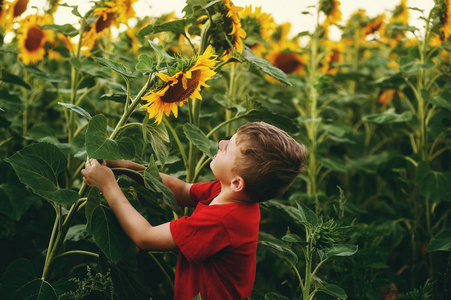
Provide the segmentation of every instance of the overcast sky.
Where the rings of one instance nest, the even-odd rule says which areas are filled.
[[[234,5],[243,7],[248,5],[261,6],[263,12],[271,13],[277,24],[289,21],[292,25],[292,34],[304,31],[311,31],[313,28],[313,20],[311,16],[301,14],[308,6],[315,5],[320,1],[317,0],[233,0]],[[341,4],[340,7],[342,14],[342,23],[348,20],[349,16],[358,9],[365,9],[368,16],[374,17],[385,11],[389,14],[402,0],[340,0]],[[178,18],[183,16],[182,10],[186,2],[185,0],[139,0],[134,6],[137,15],[141,17],[146,15],[153,16],[158,16],[164,13],[175,11]],[[426,16],[434,5],[434,0],[408,0],[406,4],[410,7],[415,7],[423,10]],[[65,23],[71,20],[71,16],[70,9],[61,7],[55,23]],[[61,3],[66,3],[72,5],[80,5],[79,10],[83,13],[87,11],[90,6],[88,0],[62,0]],[[419,20],[421,13],[415,10],[410,10],[411,19],[410,24],[419,28],[423,28],[424,22]],[[330,34],[331,38],[339,39],[341,33],[336,29],[332,28]],[[43,0],[30,0],[30,6],[34,5],[38,6]]]

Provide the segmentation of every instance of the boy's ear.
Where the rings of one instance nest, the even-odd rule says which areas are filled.
[[[243,191],[245,186],[245,184],[244,180],[241,176],[237,176],[232,179],[231,184],[230,186],[233,191],[238,192]]]

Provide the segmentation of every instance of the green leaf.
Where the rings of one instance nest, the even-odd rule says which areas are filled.
[[[191,299],[193,300],[201,300],[202,299],[200,293],[199,293],[193,298]]]
[[[305,223],[311,226],[311,228],[313,228],[317,226],[318,222],[318,218],[315,213],[302,203],[296,202],[301,219],[301,222]]]
[[[72,14],[78,17],[83,18],[83,17],[78,11],[78,6],[76,5],[69,5],[65,3],[61,3],[60,5],[59,3],[59,6],[72,8]]]
[[[79,114],[85,118],[89,121],[92,117],[88,112],[79,106],[71,104],[59,102],[57,103],[69,109],[74,111]]]
[[[116,62],[110,60],[106,58],[98,57],[94,57],[95,60],[102,65],[128,78],[132,78],[135,77],[131,71],[126,67],[123,65]]]
[[[296,254],[290,249],[284,245],[275,238],[269,234],[264,233],[260,231],[259,237],[259,241],[258,243],[263,246],[268,250],[279,257],[288,261],[291,265],[295,266],[298,260],[298,258]]]
[[[71,57],[70,59],[69,57],[69,62],[75,69],[80,71],[82,69],[82,65],[81,61],[77,58],[75,57]]]
[[[19,97],[13,94],[11,94],[6,90],[0,90],[0,108],[9,113],[23,112],[25,109],[25,107]]]
[[[451,252],[451,229],[446,229],[433,238],[431,240],[426,248],[427,253],[428,252],[439,251],[446,251]]]
[[[86,230],[93,235],[96,243],[105,255],[113,262],[117,262],[124,256],[130,245],[130,240],[124,232],[121,227],[112,211],[101,203],[98,188],[95,187],[89,192],[86,207],[86,211],[87,223]]]
[[[291,233],[282,237],[282,240],[289,243],[307,244],[302,238],[295,234]]]
[[[28,89],[31,89],[31,87],[20,77],[10,73],[3,69],[1,73],[1,76],[0,80],[4,82],[13,84],[18,85],[24,87]]]
[[[148,75],[154,72],[155,70],[153,59],[149,55],[145,54],[141,54],[138,59],[138,62],[135,67],[136,70],[141,72],[145,75]]]
[[[0,162],[0,174],[2,174],[2,178],[0,180],[0,213],[1,213],[16,221],[19,221],[25,213],[33,204],[38,202],[39,198],[35,195],[29,192],[17,177],[11,165],[5,162]]]
[[[259,107],[258,109],[254,109],[250,110],[245,113],[245,118],[250,121],[263,121],[274,125],[288,132],[299,132],[299,127],[295,119],[284,116],[273,112],[264,107]]]
[[[411,57],[407,56],[403,56],[400,60],[399,65],[400,70],[405,73],[416,73],[420,71],[420,70],[424,70],[433,68],[435,66],[434,62],[430,61],[431,60],[426,61],[423,63],[414,59]]]
[[[212,159],[217,152],[218,147],[214,142],[210,141],[202,131],[195,125],[190,123],[187,123],[183,125],[183,129],[186,136],[193,144],[209,157]]]
[[[288,300],[290,299],[284,296],[282,296],[274,292],[270,292],[266,294],[265,295],[264,300]]]
[[[334,297],[341,299],[347,299],[347,295],[345,291],[343,289],[336,285],[332,284],[326,284],[326,285],[320,288],[318,290],[326,293]]]
[[[409,110],[401,114],[396,114],[394,110],[394,108],[391,108],[380,114],[376,114],[363,116],[363,120],[365,120],[376,123],[380,124],[385,123],[395,123],[404,122],[408,121],[412,119],[412,114]]]
[[[451,202],[451,171],[443,172],[436,172],[432,170],[427,162],[421,161],[418,165],[415,171],[415,175],[414,182],[418,185],[421,195],[430,199],[435,202]]]
[[[79,34],[79,30],[75,29],[71,24],[66,24],[60,25],[54,24],[51,24],[47,25],[39,26],[43,29],[46,29],[51,30],[57,33],[60,33],[67,36],[74,37]]]
[[[343,173],[347,173],[350,169],[348,164],[342,160],[336,157],[332,157],[328,158],[320,158],[320,161],[323,166],[334,171],[340,172]]]
[[[87,222],[86,228],[87,232],[91,232],[91,227],[92,214],[95,208],[100,205],[101,200],[100,191],[98,187],[92,187],[89,191],[88,195],[88,199],[86,203],[85,215]]]
[[[113,160],[124,159],[132,159],[135,155],[135,149],[133,140],[127,137],[119,138],[116,140],[110,139],[107,130],[107,120],[105,116],[101,115],[95,115],[89,122],[85,138],[86,144],[86,150],[89,158]]]
[[[309,223],[305,221],[305,215],[301,214],[299,209],[297,209],[294,207],[286,205],[283,204],[278,201],[273,200],[269,200],[269,201],[262,202],[260,205],[267,208],[272,210],[276,210],[280,211],[285,214],[293,220],[294,222],[308,226],[311,228]]]
[[[164,203],[170,207],[175,213],[180,214],[181,212],[180,208],[171,190],[163,184],[159,171],[152,156],[151,157],[148,168],[144,172],[144,179],[145,187],[150,190],[158,196],[163,199]]]
[[[77,242],[80,241],[88,240],[92,236],[87,232],[86,228],[86,224],[79,224],[70,227],[65,237],[65,241]]]
[[[175,33],[184,35],[185,33],[185,28],[187,24],[192,21],[189,19],[183,19],[179,20],[176,20],[156,25],[149,25],[139,31],[138,34],[140,36],[148,35],[157,33],[162,32],[173,32]]]
[[[440,96],[434,97],[430,97],[426,99],[426,100],[432,104],[437,106],[438,107],[444,108],[450,111],[451,111],[451,92],[448,90],[446,90],[442,92]]]
[[[46,281],[39,278],[37,278],[29,282],[28,282],[17,291],[13,296],[14,299],[44,299],[49,300],[58,299],[55,289]]]
[[[101,96],[100,97],[101,100],[109,100],[120,103],[124,103],[126,102],[127,94],[125,93],[119,92],[115,92],[117,93],[109,94],[104,94]]]
[[[6,159],[13,167],[21,182],[29,186],[34,193],[48,200],[64,205],[70,205],[74,203],[78,200],[79,196],[77,192],[73,190],[63,189],[59,187],[58,178],[65,169],[67,164],[66,156],[55,146],[49,143],[38,143],[27,146],[12,156]]]
[[[20,258],[11,263],[7,268],[0,283],[0,295],[2,295],[2,299],[47,299],[52,300],[57,298],[56,292],[50,284],[40,278],[36,278],[32,263],[26,259]]]
[[[341,256],[345,257],[346,256],[350,256],[356,253],[358,249],[358,245],[352,245],[336,244],[332,246],[332,247],[319,250],[318,251],[319,256],[322,262],[323,261],[324,261],[331,257],[336,256]]]
[[[386,152],[380,152],[382,153],[375,154],[359,157],[355,159],[347,158],[345,163],[349,166],[350,170],[354,169],[364,171],[371,174],[376,173],[377,170],[380,165],[384,162],[388,161],[389,159],[389,154]]]
[[[162,122],[159,126],[155,123],[148,125],[148,119],[146,116],[143,122],[143,135],[145,143],[150,143],[155,154],[161,166],[164,166],[169,155],[170,150],[168,145],[170,145],[170,141],[168,133],[164,124]]]
[[[168,54],[164,49],[162,45],[157,44],[150,40],[148,40],[149,43],[151,47],[155,50],[157,54],[159,59],[157,60],[161,61],[167,59],[173,59],[173,57]]]
[[[257,69],[262,71],[267,74],[281,82],[287,85],[293,85],[289,81],[285,73],[281,70],[274,66],[266,60],[256,55],[245,45],[242,55],[245,61],[249,63],[253,67]]]

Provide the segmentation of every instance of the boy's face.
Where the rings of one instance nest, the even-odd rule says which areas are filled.
[[[235,174],[232,170],[234,166],[236,156],[240,154],[240,148],[236,144],[236,134],[234,134],[230,140],[224,140],[220,141],[218,153],[214,157],[210,165],[212,171],[216,178],[222,182],[227,183],[231,180]]]

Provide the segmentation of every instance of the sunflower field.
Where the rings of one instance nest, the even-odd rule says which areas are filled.
[[[29,0],[0,0],[0,299],[172,299],[177,253],[140,251],[126,236],[98,189],[85,186],[80,172],[88,158],[112,160],[128,159],[148,167],[142,173],[114,167],[120,187],[133,206],[155,226],[192,213],[192,209],[178,206],[172,193],[162,184],[159,171],[191,183],[214,180],[209,164],[221,140],[230,138],[243,123],[262,120],[283,129],[308,148],[309,156],[305,171],[282,197],[262,203],[257,263],[257,273],[252,299],[451,299],[451,0],[434,0],[434,7],[428,12],[408,6],[408,0],[399,0],[390,12],[372,17],[359,8],[346,20],[342,20],[339,0],[321,0],[298,14],[316,24],[313,31],[298,32],[287,23],[276,24],[270,12],[263,12],[261,7],[238,7],[230,0],[187,0],[182,19],[173,13],[154,17],[137,17],[133,6],[137,0],[91,0],[92,9],[82,14],[77,6],[55,0],[41,1],[42,7],[29,7]],[[79,22],[55,25],[54,14],[63,9]],[[409,24],[409,14],[414,10],[421,12],[421,29]],[[339,42],[328,37],[332,26],[342,32]]]

